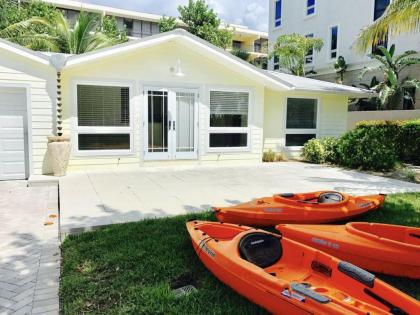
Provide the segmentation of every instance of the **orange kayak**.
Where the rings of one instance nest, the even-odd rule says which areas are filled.
[[[245,203],[229,207],[216,207],[212,208],[216,213],[217,221],[224,222],[248,225],[265,226],[274,226],[280,223],[304,223],[311,224],[335,222],[345,220],[362,215],[369,211],[377,209],[384,204],[385,195],[375,195],[354,197],[343,193],[328,191],[315,192],[298,194],[281,194],[270,197],[261,198]]]
[[[323,226],[321,225],[279,225],[275,228],[280,231],[285,237],[318,249],[363,268],[374,272],[404,277],[420,279],[420,228],[409,227],[374,223],[363,223],[355,222],[344,225]]]
[[[269,232],[249,227],[216,222],[191,221],[186,224],[194,249],[202,262],[216,277],[237,292],[272,313],[289,315],[300,314],[414,314],[420,314],[420,303],[360,268],[313,248]]]

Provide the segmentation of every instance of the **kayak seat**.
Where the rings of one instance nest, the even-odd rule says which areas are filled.
[[[344,199],[344,198],[340,193],[334,192],[327,192],[319,195],[318,199],[318,203],[321,204],[325,204],[338,203],[343,201]]]
[[[240,241],[239,244],[239,251],[242,258],[252,263],[261,268],[266,268],[274,264],[282,257],[283,251],[280,241],[276,236],[264,233],[256,232],[245,235]]]

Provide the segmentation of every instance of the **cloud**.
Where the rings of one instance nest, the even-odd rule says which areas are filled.
[[[268,20],[269,16],[268,9],[268,0],[244,0],[240,1],[236,0],[206,0],[207,4],[217,12],[220,18],[229,24],[239,24],[248,26],[250,28],[264,31],[268,31]],[[136,0],[127,0],[123,1],[119,0],[78,0],[87,3],[92,3],[125,9],[150,13],[174,16],[178,16],[177,7],[180,5],[184,5],[188,3],[188,0],[144,0],[140,1]]]

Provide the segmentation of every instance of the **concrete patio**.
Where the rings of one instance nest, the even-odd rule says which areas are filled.
[[[251,166],[223,167],[174,167],[144,168],[132,171],[83,172],[70,174],[60,179],[61,233],[74,233],[95,227],[117,223],[136,221],[147,218],[170,216],[206,210],[213,205],[230,205],[279,192],[300,192],[326,189],[337,190],[353,194],[390,193],[420,191],[420,185],[337,168],[294,162],[286,162]]]

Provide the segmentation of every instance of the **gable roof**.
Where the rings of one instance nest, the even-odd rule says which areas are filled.
[[[84,54],[71,56],[68,58],[64,69],[90,63],[99,59],[113,56],[117,56],[125,53],[155,46],[172,41],[179,40],[186,44],[190,49],[195,48],[201,51],[199,52],[211,59],[216,59],[225,65],[250,76],[254,79],[260,79],[265,85],[282,90],[289,90],[289,85],[278,81],[276,78],[267,76],[264,70],[258,68],[222,49],[213,45],[206,41],[182,29],[175,29],[175,30],[131,41],[121,44]]]
[[[377,93],[367,90],[303,77],[299,77],[292,75],[278,72],[262,70],[220,48],[215,46],[204,40],[182,29],[176,29],[176,30],[132,41],[84,54],[76,55],[53,54],[36,52],[4,40],[0,40],[0,48],[7,50],[45,65],[55,66],[59,58],[61,70],[78,66],[86,65],[90,63],[101,59],[120,55],[128,52],[155,46],[172,41],[177,40],[181,41],[189,47],[200,50],[200,53],[206,54],[209,58],[217,60],[225,66],[243,74],[257,81],[266,87],[276,90],[283,91],[291,91],[314,92],[340,95],[344,95],[355,98],[377,97]]]
[[[0,38],[0,49],[2,49],[8,51],[12,53],[29,59],[41,64],[48,65],[50,64],[49,57],[39,52],[34,51],[6,40]]]

